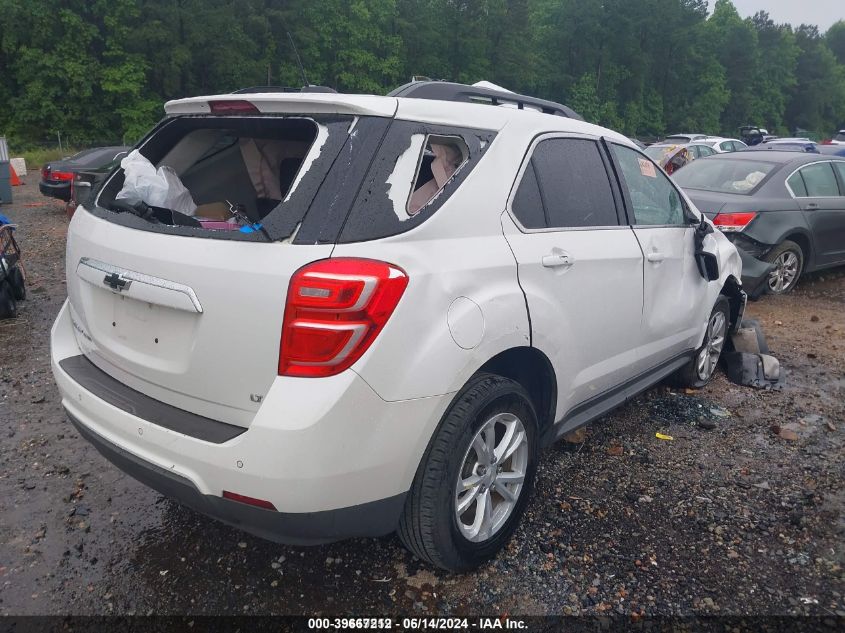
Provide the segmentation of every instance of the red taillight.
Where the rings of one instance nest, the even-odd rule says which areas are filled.
[[[717,214],[712,223],[725,232],[738,232],[744,230],[756,216],[758,212],[738,212],[734,213],[721,213]]]
[[[292,277],[288,291],[281,338],[278,375],[309,377],[326,377],[342,372],[359,359],[377,336],[395,309],[408,284],[408,278],[404,271],[393,265],[375,260],[352,258],[332,258],[311,263],[298,270]]]
[[[71,172],[64,172],[54,171],[49,174],[49,179],[63,181],[72,181],[75,175]]]
[[[219,100],[209,102],[210,110],[212,114],[231,114],[254,113],[260,113],[259,109],[251,102],[244,100]]]
[[[275,507],[271,502],[239,494],[224,490],[222,496],[227,499],[254,506],[261,508],[276,511]]]

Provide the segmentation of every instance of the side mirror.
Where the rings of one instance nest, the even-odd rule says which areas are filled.
[[[685,201],[682,201],[682,206],[683,214],[687,224],[692,225],[698,225],[702,220],[703,216],[699,217],[694,214]]]
[[[714,281],[718,280],[720,276],[718,259],[715,254],[704,251],[698,251],[695,255],[697,266],[702,277],[708,281]]]
[[[697,225],[695,232],[695,258],[698,269],[702,277],[708,281],[713,281],[718,280],[720,276],[718,259],[715,254],[705,251],[703,246],[704,238],[709,234],[714,232],[713,227],[703,217],[699,220],[695,220]]]

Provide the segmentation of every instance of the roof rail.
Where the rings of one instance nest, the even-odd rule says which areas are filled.
[[[535,110],[545,113],[580,120],[584,120],[577,112],[562,104],[520,94],[483,87],[443,81],[412,81],[393,90],[387,95],[394,97],[414,98],[496,105],[509,105],[521,109]]]
[[[315,85],[308,85],[300,88],[284,86],[256,86],[239,89],[230,94],[245,94],[268,93],[336,93],[336,91],[330,87]]]

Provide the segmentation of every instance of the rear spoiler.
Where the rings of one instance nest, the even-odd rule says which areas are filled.
[[[254,93],[238,95],[238,98],[253,104],[260,113],[277,114],[336,114],[393,118],[399,102],[393,97],[366,95],[345,95],[333,93],[277,93]],[[192,114],[211,114],[210,103],[216,101],[232,101],[233,94],[221,94],[168,101],[165,105],[165,111],[168,116]]]

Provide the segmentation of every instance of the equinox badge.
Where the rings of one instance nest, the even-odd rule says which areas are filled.
[[[130,280],[123,279],[118,273],[114,272],[106,275],[103,280],[103,283],[108,286],[113,290],[120,292],[126,289],[128,289],[131,284]]]

